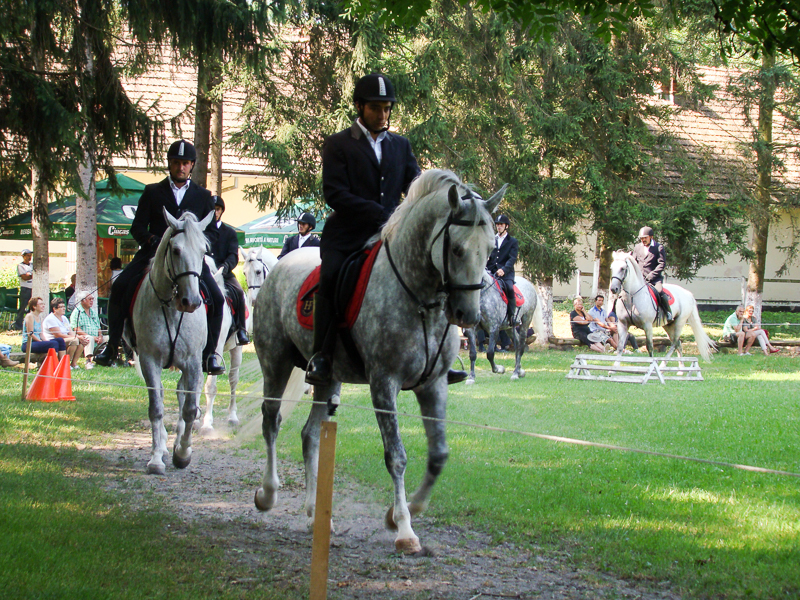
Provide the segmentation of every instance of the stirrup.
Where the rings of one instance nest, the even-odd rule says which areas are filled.
[[[321,352],[317,352],[310,358],[306,371],[305,382],[311,385],[329,385],[332,380],[332,371],[331,358]]]

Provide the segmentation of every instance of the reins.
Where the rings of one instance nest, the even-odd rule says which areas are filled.
[[[411,299],[417,306],[422,325],[425,348],[425,366],[419,379],[414,385],[406,389],[413,389],[427,382],[430,377],[441,354],[451,323],[447,323],[435,354],[431,360],[427,350],[428,346],[428,335],[425,317],[426,312],[438,306],[442,310],[452,291],[459,290],[482,290],[483,282],[476,284],[455,284],[450,281],[449,262],[450,236],[449,229],[451,225],[458,226],[469,226],[484,225],[485,221],[471,221],[453,218],[455,214],[451,211],[446,222],[433,239],[428,254],[428,258],[432,265],[431,252],[434,244],[440,235],[444,234],[443,241],[443,266],[442,281],[437,290],[437,294],[442,294],[441,299],[427,304],[421,300],[406,283],[402,277],[391,255],[388,240],[384,240],[383,245],[386,250],[388,261],[398,281]]]
[[[635,306],[634,301],[634,297],[642,291],[647,288],[648,284],[646,280],[639,289],[634,292],[628,292],[624,287],[624,281],[627,277],[628,271],[629,270],[628,259],[626,259],[625,275],[622,278],[616,275],[612,276],[611,281],[617,279],[620,283],[621,291],[625,293],[630,299],[630,307],[626,304],[624,295],[621,293],[619,297],[622,301],[623,305],[630,316],[632,320],[634,315],[632,310]],[[658,308],[654,301],[651,299],[657,314]]]

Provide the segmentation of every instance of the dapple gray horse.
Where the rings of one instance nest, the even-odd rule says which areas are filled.
[[[247,284],[247,289],[245,295],[249,314],[246,322],[247,331],[252,334],[253,330],[253,309],[257,295],[270,272],[278,262],[277,256],[262,247],[248,249],[244,255],[244,261],[243,272],[245,276]]]
[[[228,423],[230,427],[237,427],[239,423],[236,401],[236,388],[238,384],[240,367],[242,362],[243,348],[237,344],[236,333],[231,327],[234,318],[229,305],[226,300],[223,310],[223,318],[220,337],[216,351],[221,357],[228,351],[230,360],[227,370],[230,390],[230,398],[228,412]],[[206,410],[200,430],[201,435],[211,435],[214,430],[213,406],[217,392],[217,375],[208,375],[204,389],[206,398]],[[205,260],[214,275],[215,280],[227,301],[227,291],[222,274],[222,268],[216,269],[215,259],[206,255]]]
[[[615,304],[618,323],[619,340],[616,354],[621,355],[626,343],[629,327],[635,325],[645,331],[647,348],[650,356],[654,354],[653,339],[653,328],[657,313],[656,303],[650,293],[641,269],[631,254],[617,250],[613,255],[610,290],[612,294],[619,294],[619,301]],[[673,321],[662,325],[672,343],[665,357],[669,358],[675,350],[682,357],[682,346],[680,338],[683,328],[688,322],[694,334],[699,353],[705,361],[709,361],[716,345],[704,331],[694,296],[691,292],[680,286],[672,284],[664,284],[663,288],[673,296],[675,302],[672,306]]]
[[[192,451],[191,443],[192,427],[198,408],[198,397],[202,383],[201,354],[206,341],[207,330],[205,310],[196,310],[203,305],[199,290],[199,280],[207,245],[204,230],[214,217],[213,210],[199,223],[194,214],[188,212],[177,220],[164,209],[164,214],[169,226],[162,238],[148,273],[142,283],[132,310],[132,318],[135,329],[137,362],[148,388],[152,441],[151,458],[147,465],[148,474],[165,474],[164,456],[168,456],[167,433],[163,420],[163,385],[161,379],[161,370],[174,366],[182,372],[177,385],[179,413],[172,460],[175,467],[184,468],[190,464]],[[129,320],[126,324],[124,335],[126,342],[133,346]]]
[[[522,323],[516,328],[510,327],[507,320],[507,306],[490,272],[484,272],[483,284],[484,288],[481,292],[481,319],[478,327],[463,330],[469,342],[470,374],[465,384],[475,384],[475,364],[477,356],[476,341],[476,332],[479,327],[487,333],[487,358],[490,363],[493,373],[503,374],[506,368],[494,363],[495,343],[501,330],[510,331],[515,350],[515,368],[511,377],[512,381],[525,376],[525,372],[521,365],[521,359],[526,347],[527,331],[532,322],[537,339],[541,343],[544,336],[544,326],[541,305],[534,284],[520,276],[515,277],[515,284],[524,298],[524,304],[517,309],[518,320]],[[514,302],[514,298],[508,300]]]
[[[315,402],[302,432],[306,477],[306,512],[312,525],[315,509],[320,423],[328,418],[327,401],[340,394],[341,382],[368,384],[384,446],[385,463],[394,484],[394,501],[386,516],[386,526],[397,532],[395,546],[400,552],[415,553],[422,549],[411,525],[411,516],[423,511],[448,455],[445,433],[447,374],[459,350],[459,334],[454,326],[471,327],[479,321],[481,277],[494,240],[490,213],[499,204],[506,187],[486,202],[472,193],[454,174],[446,171],[428,170],[414,181],[407,196],[380,233],[382,244],[371,275],[360,312],[351,333],[366,369],[363,376],[339,343],[334,355],[334,383],[315,387]],[[279,484],[275,443],[280,424],[280,399],[296,361],[307,361],[312,351],[312,332],[299,325],[296,310],[298,292],[307,275],[320,263],[317,250],[301,248],[279,261],[258,296],[255,307],[254,341],[264,377],[263,432],[267,448],[267,462],[262,484],[255,494],[256,507],[265,511],[275,506]],[[407,504],[404,476],[407,461],[396,414],[396,398],[401,389],[414,390],[423,416],[432,418],[423,422],[428,442],[428,468],[420,486]]]

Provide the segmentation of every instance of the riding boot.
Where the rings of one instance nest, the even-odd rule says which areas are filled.
[[[211,375],[220,375],[225,372],[225,368],[220,364],[216,350],[223,320],[222,316],[209,316],[208,321],[207,342],[203,354],[203,371]]]
[[[673,316],[670,307],[669,300],[669,296],[663,291],[659,293],[661,305],[665,316],[665,322],[669,323],[673,320]]]
[[[246,330],[246,305],[243,291],[237,290],[235,295],[237,307],[236,307],[237,345],[241,346],[249,344],[250,340]]]
[[[124,318],[123,311],[115,304],[109,303],[108,308],[108,341],[104,349],[93,357],[95,364],[108,367],[114,364],[118,355],[118,348],[122,336],[124,325]]]
[[[305,381],[312,385],[329,385],[332,379],[332,356],[336,341],[335,328],[334,307],[332,301],[315,293],[314,300],[314,330],[313,353],[307,367]]]

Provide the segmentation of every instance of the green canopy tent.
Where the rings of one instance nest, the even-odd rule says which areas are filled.
[[[270,213],[239,226],[244,233],[244,242],[239,245],[245,248],[260,246],[268,248],[282,248],[286,238],[297,233],[296,219],[304,212],[310,212],[315,215],[317,222],[315,233],[320,234],[324,223],[324,216],[319,216],[312,210],[313,204],[309,202],[299,202],[292,207],[291,211],[282,217],[278,217],[277,212]]]
[[[123,195],[113,195],[108,179],[97,182],[97,236],[102,239],[132,239],[130,228],[142,193],[145,188],[145,184],[124,175],[117,175],[117,182],[124,191]],[[59,202],[53,202],[48,205],[48,212],[52,225],[49,240],[54,241],[76,241],[76,196],[72,195]],[[30,240],[32,235],[31,220],[31,212],[29,211],[0,222],[0,239],[15,239]],[[244,233],[237,229],[237,235],[241,245],[244,241]]]

